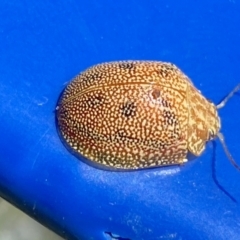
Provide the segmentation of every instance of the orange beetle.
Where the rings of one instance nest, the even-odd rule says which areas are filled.
[[[216,106],[202,95],[200,91],[196,89],[192,82],[181,70],[171,63],[152,61],[122,61],[99,64],[92,67],[78,75],[66,88],[58,103],[56,111],[59,131],[65,142],[75,153],[79,154],[103,167],[109,167],[113,169],[138,169],[178,164],[182,164],[187,161],[187,153],[189,152],[198,157],[204,151],[206,142],[218,136],[222,143],[225,151],[233,164],[237,167],[226,147],[220,129],[220,120],[217,109],[225,105],[226,101],[239,89],[240,84],[226,97],[222,103]]]

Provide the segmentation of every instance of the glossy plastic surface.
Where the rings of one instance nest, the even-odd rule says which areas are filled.
[[[56,130],[54,110],[59,95],[68,81],[81,71],[94,64],[112,60],[126,60],[131,59],[171,61],[183,70],[206,96],[217,103],[239,82],[240,36],[240,1],[174,1],[142,1],[103,1],[99,0],[83,1],[9,1],[0,1],[0,172],[0,195],[61,235],[73,239],[112,239],[117,235],[124,239],[152,240],[163,239],[240,239],[240,186],[240,173],[230,164],[219,142],[208,144],[203,155],[181,167],[172,167],[130,172],[113,172],[100,170],[87,165],[70,154],[61,143]],[[229,148],[236,161],[240,164],[240,113],[240,95],[236,94],[220,112],[223,126],[222,130]]]

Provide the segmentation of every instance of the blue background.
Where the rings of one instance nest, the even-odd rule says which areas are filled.
[[[192,80],[205,96],[217,103],[239,82],[240,40],[240,0],[190,1],[131,0],[111,1],[92,0],[88,1],[22,1],[0,0],[0,195],[61,235],[75,239],[111,239],[105,231],[119,235],[124,239],[152,240],[159,239],[240,239],[240,187],[240,173],[231,165],[218,141],[214,144],[209,143],[203,155],[181,167],[172,167],[130,172],[108,172],[93,168],[78,160],[67,151],[59,139],[55,126],[54,110],[59,95],[66,83],[82,70],[94,64],[112,60],[126,60],[133,59],[170,61],[180,67]],[[220,112],[223,126],[222,130],[231,153],[240,165],[240,130],[239,123],[240,95],[236,94]]]

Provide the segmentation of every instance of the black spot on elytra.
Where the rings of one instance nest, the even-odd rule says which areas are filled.
[[[89,75],[89,77],[91,80],[95,80],[100,77],[99,76],[97,73],[93,73]]]
[[[166,66],[165,66],[167,70],[174,71],[176,70],[176,66],[174,64],[170,63],[171,64],[166,64]]]
[[[133,69],[134,67],[134,63],[132,62],[121,62],[123,63],[119,63],[119,67],[125,69]]]
[[[164,99],[162,99],[161,102],[162,106],[168,108],[172,107],[171,106],[170,102]]]
[[[178,121],[175,113],[171,111],[167,110],[164,110],[163,112],[163,116],[167,124],[171,126],[176,126],[178,123]]]
[[[93,69],[91,70],[90,70],[79,75],[76,77],[79,78],[81,81],[81,83],[83,87],[87,87],[88,86],[84,84],[89,84],[95,81],[97,81],[102,78],[103,74],[101,71],[98,71]]]
[[[104,97],[101,95],[95,94],[97,95],[89,96],[85,102],[86,102],[87,107],[91,108],[95,108],[98,107],[104,103]]]
[[[160,69],[156,72],[159,74],[163,77],[168,77],[172,75],[174,72],[175,74],[177,70],[175,65],[173,64],[168,64],[164,66],[165,67]]]
[[[124,103],[120,106],[120,110],[122,114],[122,115],[128,118],[132,117],[136,115],[137,108],[136,104],[132,101],[128,101]]]
[[[161,69],[156,72],[160,75],[162,76],[160,77],[168,77],[169,75],[169,71],[166,69]]]
[[[125,143],[129,142],[133,143],[134,141],[134,143],[138,142],[138,139],[134,139],[133,137],[129,136],[128,132],[124,129],[118,129],[115,134],[113,138],[115,140],[113,141],[120,142],[127,142]]]
[[[119,129],[116,134],[116,137],[121,139],[126,137],[127,135],[124,129]]]

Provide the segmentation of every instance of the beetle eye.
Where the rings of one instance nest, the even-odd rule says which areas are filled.
[[[213,129],[209,129],[209,139],[211,139],[215,138],[216,135]]]
[[[214,104],[212,100],[207,98],[207,101],[213,104]]]

